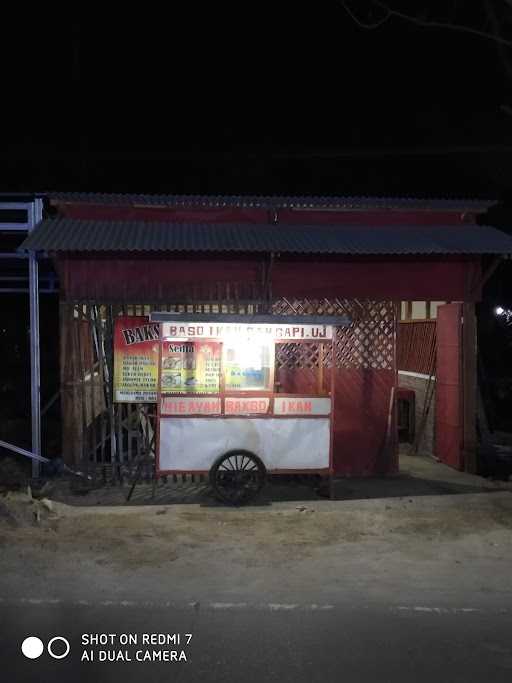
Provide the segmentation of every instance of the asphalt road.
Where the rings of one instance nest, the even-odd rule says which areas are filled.
[[[130,606],[108,605],[25,604],[13,602],[0,605],[2,681],[52,683],[156,681],[255,682],[270,681],[367,683],[476,682],[510,682],[512,675],[512,610],[480,608],[472,612],[454,608],[335,605],[328,609],[306,606],[291,609],[284,606],[243,607],[226,605],[180,608],[137,605]],[[52,659],[46,650],[38,659],[29,660],[20,652],[21,642],[28,636],[38,636],[46,645],[53,636],[65,636],[70,642],[70,654],[62,659]],[[184,651],[187,661],[136,662],[137,652]],[[181,634],[181,644],[149,645],[143,644],[143,634]],[[83,634],[113,634],[114,644],[83,646]],[[98,662],[99,650],[127,652],[132,661]],[[137,637],[137,644],[121,645],[121,633]],[[81,661],[84,651],[94,650],[95,661]],[[56,642],[52,648],[57,655],[62,652],[63,642]],[[185,634],[193,634],[189,645]]]

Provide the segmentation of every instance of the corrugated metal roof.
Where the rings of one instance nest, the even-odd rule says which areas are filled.
[[[23,242],[20,249],[53,252],[99,252],[103,251],[134,252],[266,252],[367,255],[376,254],[512,254],[512,237],[492,227],[471,224],[439,226],[384,226],[380,227],[352,226],[229,223],[225,224],[202,223],[198,224],[131,221],[103,221],[64,219],[44,220]]]
[[[453,198],[376,197],[358,196],[251,196],[234,195],[230,196],[125,194],[66,192],[48,192],[46,196],[52,200],[62,202],[125,206],[141,205],[146,206],[225,208],[235,207],[240,208],[283,209],[287,208],[300,209],[328,209],[351,210],[374,209],[465,211],[482,212],[499,202],[497,200]]]

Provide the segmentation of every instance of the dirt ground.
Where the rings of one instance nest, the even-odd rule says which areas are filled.
[[[207,556],[230,553],[233,560],[252,566],[265,564],[286,565],[312,556],[316,551],[333,546],[368,543],[386,539],[398,545],[405,542],[418,546],[436,540],[451,541],[498,532],[512,532],[512,495],[494,494],[491,499],[472,496],[456,505],[446,505],[444,500],[429,501],[431,505],[409,499],[388,502],[384,505],[372,501],[344,503],[342,509],[329,510],[324,502],[267,510],[218,508],[206,509],[195,506],[144,508],[73,508],[63,504],[30,500],[25,494],[13,494],[1,500],[3,524],[0,528],[0,542],[4,551],[15,546],[22,557],[37,552],[51,555],[53,562],[59,555],[92,560],[101,565],[110,565],[118,571],[148,567],[157,567],[190,556],[194,550],[201,550]],[[470,503],[471,511],[463,504]]]
[[[417,600],[423,591],[439,600],[477,601],[479,595],[507,601],[512,597],[512,583],[508,568],[512,561],[512,493],[474,479],[459,479],[447,472],[437,482],[430,464],[421,479],[420,493],[397,495],[413,489],[393,480],[388,483],[394,495],[385,497],[386,486],[380,481],[380,497],[374,497],[376,481],[359,490],[357,482],[341,482],[339,491],[348,493],[344,499],[333,501],[310,496],[305,500],[274,500],[269,504],[235,508],[188,502],[171,505],[73,505],[47,500],[35,500],[25,493],[10,493],[0,497],[0,600],[12,597],[81,600],[100,599],[134,599],[187,601],[222,600],[258,602],[262,600],[301,600],[307,592],[310,600],[340,600],[355,593],[370,599]],[[440,494],[437,485],[451,492]]]

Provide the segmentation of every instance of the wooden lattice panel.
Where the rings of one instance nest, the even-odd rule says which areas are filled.
[[[394,303],[389,301],[331,300],[292,300],[283,299],[273,304],[273,314],[314,315],[327,315],[346,316],[351,322],[347,327],[337,328],[334,346],[336,367],[394,370],[395,365],[396,314]],[[318,345],[305,345],[303,349],[293,348],[301,345],[286,344],[277,356],[277,366],[291,368],[310,367],[318,367],[319,358]],[[332,366],[331,354],[327,352],[324,358],[325,367]]]
[[[277,369],[285,369],[289,370],[298,369],[313,369],[319,367],[323,353],[320,344],[285,343],[276,345],[276,365]]]
[[[377,325],[374,321],[360,321],[352,323],[349,327],[337,331],[335,346],[335,361],[337,367],[358,367],[368,369],[394,369],[394,324],[387,321],[379,321]]]

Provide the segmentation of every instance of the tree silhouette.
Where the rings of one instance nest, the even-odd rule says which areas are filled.
[[[409,13],[410,3],[406,3],[401,0],[394,0],[393,5],[379,0],[337,0],[358,27],[367,30],[377,30],[388,26],[395,22],[407,23],[420,28],[452,31],[470,35],[494,43],[508,83],[507,101],[500,106],[502,110],[512,116],[512,0],[483,0],[473,3],[463,3],[459,1],[430,3],[426,6],[420,7],[414,14]],[[439,9],[432,9],[436,3]],[[403,11],[400,4],[407,8]]]

